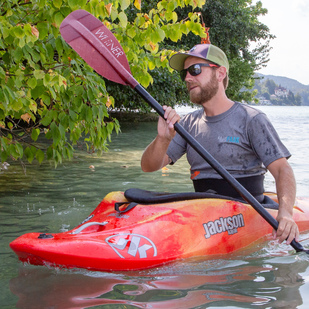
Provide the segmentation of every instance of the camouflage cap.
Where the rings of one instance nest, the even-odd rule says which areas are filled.
[[[187,52],[182,52],[174,54],[170,59],[169,62],[170,67],[178,71],[183,70],[185,60],[190,56],[199,58],[210,61],[220,66],[225,66],[228,75],[229,67],[229,63],[227,58],[224,52],[219,48],[211,44],[198,44],[191,49]]]

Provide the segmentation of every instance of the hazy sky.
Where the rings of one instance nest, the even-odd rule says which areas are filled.
[[[270,60],[267,65],[267,67],[260,70],[259,73],[279,76],[283,76],[294,79],[306,85],[309,85],[309,0],[262,0],[263,6],[268,9],[268,15],[259,18],[260,21],[268,26],[270,30],[270,33],[275,35],[277,38],[271,41],[271,45],[273,48],[270,53]]]

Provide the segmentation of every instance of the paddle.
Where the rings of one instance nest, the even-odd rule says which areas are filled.
[[[65,41],[98,73],[109,80],[125,85],[129,85],[151,105],[161,117],[164,117],[164,111],[160,104],[137,82],[132,75],[130,69],[126,56],[120,44],[110,30],[105,27],[102,22],[86,11],[82,10],[77,10],[68,15],[61,24],[60,29],[61,34]],[[206,151],[202,145],[198,142],[177,122],[174,126],[177,133],[181,135],[190,146],[194,148],[196,152],[210,164],[219,175],[224,179],[258,212],[274,229],[278,230],[278,223],[250,193],[213,157]],[[294,240],[290,243],[297,252],[304,251],[308,253],[300,244]]]

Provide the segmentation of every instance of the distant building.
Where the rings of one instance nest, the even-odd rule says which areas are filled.
[[[272,105],[272,104],[270,100],[263,99],[259,99],[259,104],[262,105]]]
[[[275,90],[275,95],[278,97],[287,97],[288,95],[288,90],[286,88],[279,86],[280,87],[276,87]]]
[[[264,96],[261,96],[257,98],[258,100],[258,104],[261,105],[272,105],[271,101],[266,99]]]

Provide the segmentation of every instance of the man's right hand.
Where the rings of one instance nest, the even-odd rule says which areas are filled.
[[[174,128],[174,124],[180,120],[180,116],[177,114],[175,110],[170,107],[168,107],[164,105],[163,108],[165,112],[164,116],[164,120],[161,116],[158,122],[158,135],[160,138],[164,138],[170,140],[172,140],[176,133],[175,129]]]

